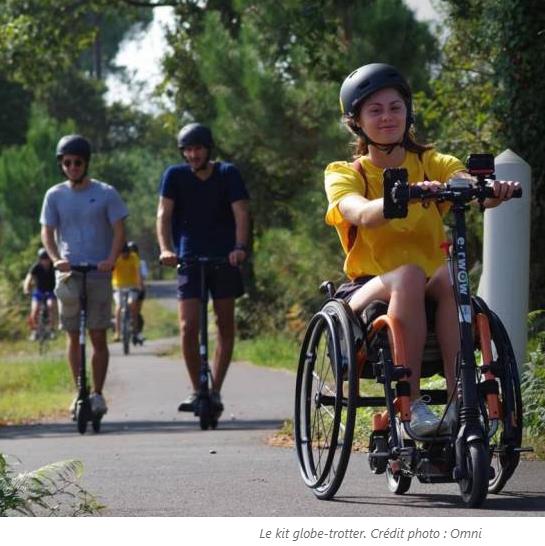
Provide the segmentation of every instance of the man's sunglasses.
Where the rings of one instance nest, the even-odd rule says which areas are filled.
[[[72,163],[75,167],[80,167],[83,165],[83,161],[79,159],[74,159],[76,160],[64,160],[62,161],[62,165],[67,168],[71,167]]]

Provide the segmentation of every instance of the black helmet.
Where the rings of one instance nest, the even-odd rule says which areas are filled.
[[[87,163],[89,161],[91,154],[91,146],[88,140],[81,136],[76,134],[62,136],[58,143],[56,150],[56,156],[58,160],[65,155],[76,155],[84,158]]]
[[[189,146],[201,145],[208,149],[212,148],[214,144],[211,131],[209,128],[199,123],[191,123],[184,126],[180,131],[177,138],[178,148],[182,149]]]
[[[138,254],[138,245],[133,241],[128,241],[127,244],[128,250],[134,252]]]
[[[372,63],[360,67],[351,73],[344,81],[341,87],[340,94],[340,100],[341,110],[344,115],[350,117],[355,116],[362,101],[378,90],[389,87],[394,87],[400,91],[406,102],[407,106],[408,126],[412,123],[412,95],[410,87],[407,81],[397,69],[391,65],[380,63]]]
[[[45,248],[41,247],[37,252],[37,257],[40,259],[49,259],[49,256]]]

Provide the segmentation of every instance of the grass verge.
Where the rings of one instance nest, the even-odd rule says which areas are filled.
[[[298,364],[300,346],[296,341],[284,336],[276,335],[265,335],[254,339],[238,340],[236,341],[233,360],[242,361],[247,361],[257,365],[279,369],[284,369],[296,372]]]
[[[64,354],[65,350],[65,335],[59,332],[59,337],[49,343],[48,353],[43,356],[37,354],[38,349],[35,342],[24,340],[13,341],[2,340],[0,352],[0,425],[20,424],[45,420],[58,416],[66,416],[68,407],[73,396],[74,389]],[[147,300],[144,305],[145,334],[148,339],[156,339],[178,335],[177,312],[167,309],[156,300]],[[89,355],[90,349],[89,345],[87,349]]]
[[[151,299],[146,299],[143,305],[143,315],[145,324],[144,329],[144,335],[146,339],[157,339],[178,336],[179,334],[178,316],[176,311],[167,308],[157,300]]]
[[[66,362],[62,358],[50,357],[45,357],[39,360],[22,360],[0,363],[1,390],[0,403],[0,425],[18,424],[36,421],[67,413],[67,409],[73,395],[73,385]]]

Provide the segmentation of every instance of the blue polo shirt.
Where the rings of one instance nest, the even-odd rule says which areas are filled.
[[[205,180],[199,179],[192,171],[189,165],[183,164],[168,167],[163,174],[159,192],[161,196],[175,201],[172,219],[172,236],[174,245],[179,256],[183,257],[191,255],[226,256],[235,246],[235,221],[231,206],[233,202],[250,199],[239,171],[234,165],[226,162],[215,162],[211,176]]]

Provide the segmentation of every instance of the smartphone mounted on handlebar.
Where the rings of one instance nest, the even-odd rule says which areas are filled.
[[[384,214],[384,218],[390,219],[399,218],[405,218],[408,213],[408,199],[403,199],[406,189],[407,195],[409,190],[408,179],[408,174],[406,169],[391,168],[384,170],[383,176],[384,192],[384,203],[383,208]]]

